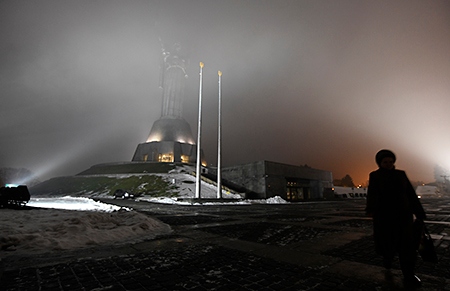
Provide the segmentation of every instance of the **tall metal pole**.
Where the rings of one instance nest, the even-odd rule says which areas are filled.
[[[196,171],[196,187],[195,198],[200,198],[201,196],[201,136],[202,114],[202,78],[203,80],[202,73],[204,65],[203,62],[200,62],[200,71],[199,76],[200,74],[199,93],[199,100],[198,121],[197,143],[197,150]]]
[[[217,165],[217,198],[220,199],[222,198],[221,167],[221,141],[222,137],[221,128],[221,82],[222,72],[218,70],[218,86],[219,90],[218,97],[219,98],[218,105],[218,151],[217,158],[218,156]]]

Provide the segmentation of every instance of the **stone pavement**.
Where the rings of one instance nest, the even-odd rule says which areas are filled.
[[[0,284],[0,290],[404,290],[397,261],[390,276],[385,275],[380,258],[375,255],[371,234],[371,220],[364,216],[365,199],[301,203],[262,205],[220,205],[187,206],[154,204],[127,200],[113,200],[103,201],[130,207],[171,225],[174,231],[171,235],[139,243],[104,246],[68,252],[46,254],[29,257],[12,256],[3,261],[5,269]],[[428,199],[422,201],[428,216],[426,223],[434,240],[439,259],[437,264],[424,263],[419,257],[416,271],[423,281],[422,290],[450,290],[450,199]]]

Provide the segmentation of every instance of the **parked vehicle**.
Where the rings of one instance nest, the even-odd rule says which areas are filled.
[[[134,194],[129,192],[122,189],[117,189],[114,193],[114,199],[121,198],[119,199],[123,199],[134,198]]]
[[[9,205],[13,205],[22,206],[29,202],[30,198],[30,194],[26,185],[14,185],[8,184],[0,188],[0,207],[6,207]]]

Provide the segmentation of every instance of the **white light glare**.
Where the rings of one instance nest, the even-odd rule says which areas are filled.
[[[31,198],[27,205],[31,207],[47,208],[58,209],[70,210],[85,211],[90,211],[111,212],[121,210],[121,209],[130,210],[130,209],[95,201],[89,198],[80,197],[76,197],[64,196],[66,197],[48,198]]]

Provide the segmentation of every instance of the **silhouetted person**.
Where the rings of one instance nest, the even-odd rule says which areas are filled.
[[[381,150],[376,155],[376,159],[379,169],[370,173],[366,209],[366,213],[373,218],[374,239],[376,252],[383,257],[384,266],[389,270],[391,267],[394,256],[398,253],[401,268],[404,278],[404,284],[410,287],[420,286],[421,282],[419,278],[414,274],[415,265],[417,257],[417,253],[413,237],[413,225],[414,219],[425,220],[425,212],[405,172],[400,170],[395,169],[394,165],[396,158],[393,152],[389,150]]]

